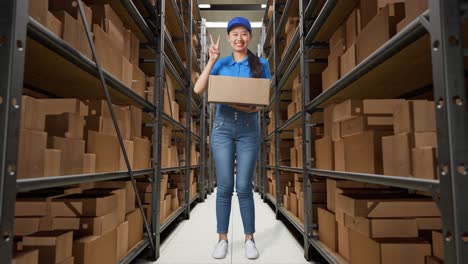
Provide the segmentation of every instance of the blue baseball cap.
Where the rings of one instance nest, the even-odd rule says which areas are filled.
[[[241,26],[245,27],[251,34],[252,30],[251,25],[249,20],[243,17],[234,17],[228,22],[227,31],[228,32],[230,32],[231,29],[236,26]]]

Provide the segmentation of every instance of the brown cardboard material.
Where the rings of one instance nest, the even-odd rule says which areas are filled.
[[[409,23],[410,22],[420,15],[426,10],[428,9],[428,1],[424,0],[406,0],[405,3],[405,16]]]
[[[395,109],[394,118],[394,130],[395,134],[401,133],[424,132],[436,132],[435,117],[435,111],[434,102],[430,101],[422,100],[415,100],[413,101],[407,101],[401,104]]]
[[[61,262],[55,264],[74,264],[74,257],[72,256],[70,257],[65,260]]]
[[[434,256],[440,259],[444,259],[444,241],[442,233],[439,231],[433,231],[432,234],[432,248],[433,256]]]
[[[134,63],[136,64],[133,64],[133,78],[131,87],[136,93],[142,97],[146,96],[145,95],[146,81],[145,73],[139,68],[138,63]]]
[[[73,17],[66,11],[53,11],[54,16],[60,20],[63,26],[62,39],[66,42],[71,46],[89,58],[91,57],[91,50],[88,44],[87,46],[86,34],[83,27],[82,23]]]
[[[327,106],[324,109],[324,135],[327,136],[332,136],[332,130],[333,114],[334,110],[333,110],[335,105],[332,104]]]
[[[36,1],[31,1],[33,2],[29,4],[29,9],[28,11],[30,16],[36,20],[43,25],[46,25],[48,9],[48,0],[38,0]]]
[[[85,153],[83,157],[83,174],[88,174],[95,173],[96,171],[96,154],[90,153]]]
[[[330,60],[327,67],[322,73],[322,91],[326,90],[331,86],[338,80],[340,79],[340,57],[337,57],[337,58],[331,61]]]
[[[304,220],[304,198],[302,194],[299,199],[298,197],[298,217],[302,222],[303,224]]]
[[[39,258],[38,256],[39,263],[58,263],[69,258],[72,254],[73,233],[70,231],[42,231],[24,237],[22,242],[24,250],[39,249]]]
[[[360,100],[352,100],[350,99],[335,105],[333,109],[333,114],[332,121],[335,122],[339,122],[351,119],[356,117],[362,115],[362,101]]]
[[[444,262],[444,261],[436,257],[432,256],[426,256],[425,259],[425,264],[443,264]]]
[[[324,137],[315,141],[316,161],[316,166],[318,169],[333,170],[334,166],[333,167],[334,160],[333,147],[332,142],[330,137]]]
[[[290,149],[290,163],[291,161],[290,166],[293,167],[297,167],[297,152],[295,147]]]
[[[376,174],[380,174],[383,172],[382,155],[382,136],[390,134],[392,132],[376,131],[366,131],[364,133],[348,137],[344,139],[345,149],[345,157],[346,171],[355,172]]]
[[[369,264],[381,263],[384,264],[397,263],[401,264],[406,263],[424,264],[425,255],[430,255],[431,251],[429,243],[423,241],[411,239],[412,240],[404,239],[384,239],[374,240],[366,237],[350,229],[349,234],[349,241],[350,263]]]
[[[361,22],[361,29],[364,29],[371,20],[377,15],[378,11],[378,9],[377,0],[361,0],[359,6]]]
[[[296,112],[296,104],[297,103],[293,102],[289,104],[287,108],[287,111],[288,119],[291,119],[292,115],[293,117]]]
[[[405,100],[399,99],[366,99],[362,101],[363,110],[363,114],[368,115],[393,115],[395,110],[400,104],[405,102]]]
[[[337,251],[338,247],[338,239],[337,224],[335,220],[335,215],[331,212],[326,209],[318,208],[318,219],[319,235],[319,239],[333,251]]]
[[[172,207],[171,209],[172,203],[172,196],[170,194],[166,194],[165,197],[164,201],[165,203],[165,211],[166,209],[165,213],[166,217],[170,216],[172,211],[171,212]],[[191,192],[193,197],[193,193],[195,192]]]
[[[173,212],[175,211],[180,207],[179,202],[179,198],[177,197],[173,198],[172,197],[171,204],[171,211]]]
[[[49,138],[54,136],[74,139],[83,139],[84,124],[85,124],[84,118],[78,114],[74,113],[65,113],[57,115],[47,115],[45,121],[45,130],[48,134]]]
[[[78,114],[85,117],[88,113],[88,106],[80,100],[76,99],[37,99],[40,104],[43,108],[43,113],[46,115],[57,115],[61,114],[66,113]]]
[[[52,137],[52,145],[54,149],[58,149],[62,151],[61,161],[61,166],[65,175],[74,174],[81,174],[83,171],[83,159],[85,151],[85,141],[80,139],[73,139],[57,137]]]
[[[61,166],[61,158],[62,152],[61,150],[53,149],[46,149],[44,152],[44,176],[59,176],[64,175],[64,173]]]
[[[290,195],[286,194],[284,195],[283,196],[283,207],[288,211],[292,210],[291,209],[290,207],[289,196]]]
[[[78,239],[74,241],[73,246],[73,255],[75,258],[75,264],[116,264],[117,237],[117,233],[115,229],[100,236],[86,236]]]
[[[14,222],[14,235],[17,236],[24,236],[32,234],[38,232],[40,229],[40,224],[41,218],[39,217],[15,217]]]
[[[437,166],[436,149],[431,147],[423,147],[419,148],[412,148],[412,174],[415,178],[432,179],[438,179]]]
[[[45,161],[44,152],[46,148],[47,142],[47,133],[43,132],[25,129],[20,129],[19,151],[18,158],[18,172],[17,179],[28,178],[43,177],[45,168]]]
[[[180,121],[179,118],[180,113],[179,109],[179,105],[176,101],[172,101],[171,104],[172,113],[172,117],[175,121],[179,122]],[[185,125],[184,123],[183,125]]]
[[[340,61],[340,75],[343,76],[345,75],[353,69],[356,65],[356,47],[357,46],[353,45],[352,46],[348,48],[346,52],[341,56]]]
[[[392,128],[393,121],[393,117],[375,116],[360,116],[355,118],[347,120],[340,122],[341,133],[340,133],[343,138],[363,133],[367,130],[376,130],[391,131],[393,127]]]
[[[354,9],[348,17],[346,21],[346,47],[348,50],[352,48],[356,41],[357,37],[359,34],[361,30],[361,25],[360,10],[358,9]]]
[[[41,198],[27,198],[25,199],[17,199],[16,203],[15,204],[15,217],[21,217],[28,216],[26,217],[48,216],[50,213],[50,205],[46,198]]]
[[[332,141],[339,141],[341,138],[341,124],[338,122],[332,122],[331,128],[332,130]]]
[[[143,120],[142,122],[143,117],[141,108],[131,105],[130,107],[131,119],[131,123],[130,138],[138,137],[142,138],[142,128]]]
[[[290,211],[292,215],[297,216],[298,205],[297,194],[293,192],[291,192],[290,195],[289,204],[290,202]]]
[[[118,226],[116,230],[117,241],[116,258],[117,261],[121,260],[127,253],[129,248],[128,247],[129,226],[129,222],[125,221]]]
[[[116,228],[118,226],[118,222],[117,211],[112,212],[102,216],[96,217],[69,218],[63,218],[61,217],[53,218],[53,226],[55,230],[65,230],[63,229],[71,230],[75,230],[80,232],[80,234],[89,235],[101,235]]]
[[[112,194],[73,194],[57,198],[52,200],[51,205],[51,216],[58,217],[73,217],[80,216],[78,217],[89,216],[102,216],[111,212],[117,207],[117,196]]]
[[[12,259],[12,264],[38,264],[39,258],[39,250],[35,249],[36,250],[31,250],[15,252]]]
[[[441,218],[437,217],[433,218],[429,217],[430,218],[425,217],[427,218],[416,218],[417,223],[419,231],[420,230],[441,230],[442,228],[442,222]]]
[[[23,95],[21,105],[22,105],[21,114],[21,128],[39,131],[44,131],[45,125],[45,117],[43,108],[45,107],[41,103],[41,101],[29,96]]]
[[[112,135],[107,135],[93,131],[88,131],[88,137],[87,148],[88,152],[96,154],[96,172],[107,172],[116,171],[120,169],[126,170],[125,164],[123,161],[123,155],[120,149],[117,137]],[[133,167],[133,142],[124,140],[124,144],[126,147],[127,153],[129,156],[129,161]]]
[[[412,166],[411,153],[412,145],[410,141],[409,135],[407,133],[403,133],[392,136],[383,137],[382,140],[383,164],[384,172],[385,175],[402,176],[411,176],[412,172]]]
[[[390,4],[381,9],[378,13],[368,24],[362,31],[357,40],[357,48],[356,52],[357,56],[357,63],[361,62],[390,39],[396,32],[396,26],[404,17],[404,3],[396,3],[394,4]]]
[[[121,189],[125,189],[125,212],[128,213],[132,212],[135,208],[135,194],[131,181],[105,181],[103,182],[96,182],[95,187],[96,188],[103,188],[107,189],[108,188],[113,189],[117,188]]]
[[[144,139],[136,137],[133,138],[134,147],[133,164],[133,170],[147,169],[151,167],[150,161],[151,151],[151,143],[148,139]]]
[[[122,79],[122,58],[123,54],[121,50],[114,44],[109,36],[98,24],[94,24],[93,27],[94,41],[96,48],[97,53],[102,66],[108,73],[112,75],[118,79]]]
[[[333,142],[334,149],[333,154],[334,152],[334,169],[337,171],[346,171],[345,151],[345,149],[344,140],[341,140]]]
[[[304,147],[300,146],[296,148],[297,152],[297,167],[301,168],[302,166],[303,168],[303,148]]]
[[[125,86],[130,87],[132,87],[133,73],[133,67],[134,67],[125,56],[122,56],[122,69],[121,73],[122,79],[121,79]],[[145,89],[146,91],[146,86]]]
[[[270,97],[269,93],[270,91],[270,79],[252,78],[241,78],[222,76],[216,76],[210,75],[209,79],[208,96],[208,102],[227,103],[231,103],[255,105],[268,105]]]
[[[436,132],[418,132],[414,133],[414,145],[416,148],[429,147],[437,148],[437,136]]]
[[[143,236],[143,221],[141,213],[139,209],[137,209],[132,212],[126,215],[126,221],[128,221],[129,228],[128,247],[129,249],[134,247],[138,242],[142,240]]]
[[[62,36],[63,28],[62,22],[54,16],[51,12],[47,12],[46,27],[56,35],[59,37]]]
[[[347,260],[349,260],[349,229],[345,225],[341,223],[337,223],[338,237],[338,253],[342,256]]]
[[[415,218],[400,219],[371,219],[359,217],[352,217],[346,214],[345,213],[344,222],[345,226],[367,237],[372,238],[386,238],[395,237],[404,238],[402,237],[414,238],[418,237],[418,231],[417,222]]]
[[[368,194],[348,193],[346,194],[338,194],[336,197],[336,210],[340,210],[353,217],[386,218],[400,218],[423,217],[436,217],[440,216],[440,212],[434,202],[425,198],[402,198],[405,196],[401,194],[393,194],[384,196],[383,194]]]

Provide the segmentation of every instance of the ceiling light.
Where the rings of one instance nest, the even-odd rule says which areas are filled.
[[[199,8],[206,9],[211,8],[211,5],[209,4],[199,4]]]
[[[266,4],[261,4],[261,8],[266,8]]]

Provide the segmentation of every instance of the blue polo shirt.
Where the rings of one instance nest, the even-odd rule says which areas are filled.
[[[248,60],[248,56],[239,62],[235,61],[232,54],[230,56],[222,57],[224,58],[219,58],[213,67],[210,74],[213,75],[217,75],[226,76],[247,78],[251,77],[250,74],[250,69]],[[269,64],[264,58],[260,58],[260,62],[263,67],[263,72],[261,77],[264,78],[271,79]],[[223,107],[229,107],[224,104],[218,104],[218,108]]]

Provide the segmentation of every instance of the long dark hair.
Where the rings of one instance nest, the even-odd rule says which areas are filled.
[[[252,52],[248,48],[248,61],[250,69],[250,74],[252,78],[262,78],[263,68],[263,67],[258,56],[257,56]]]

